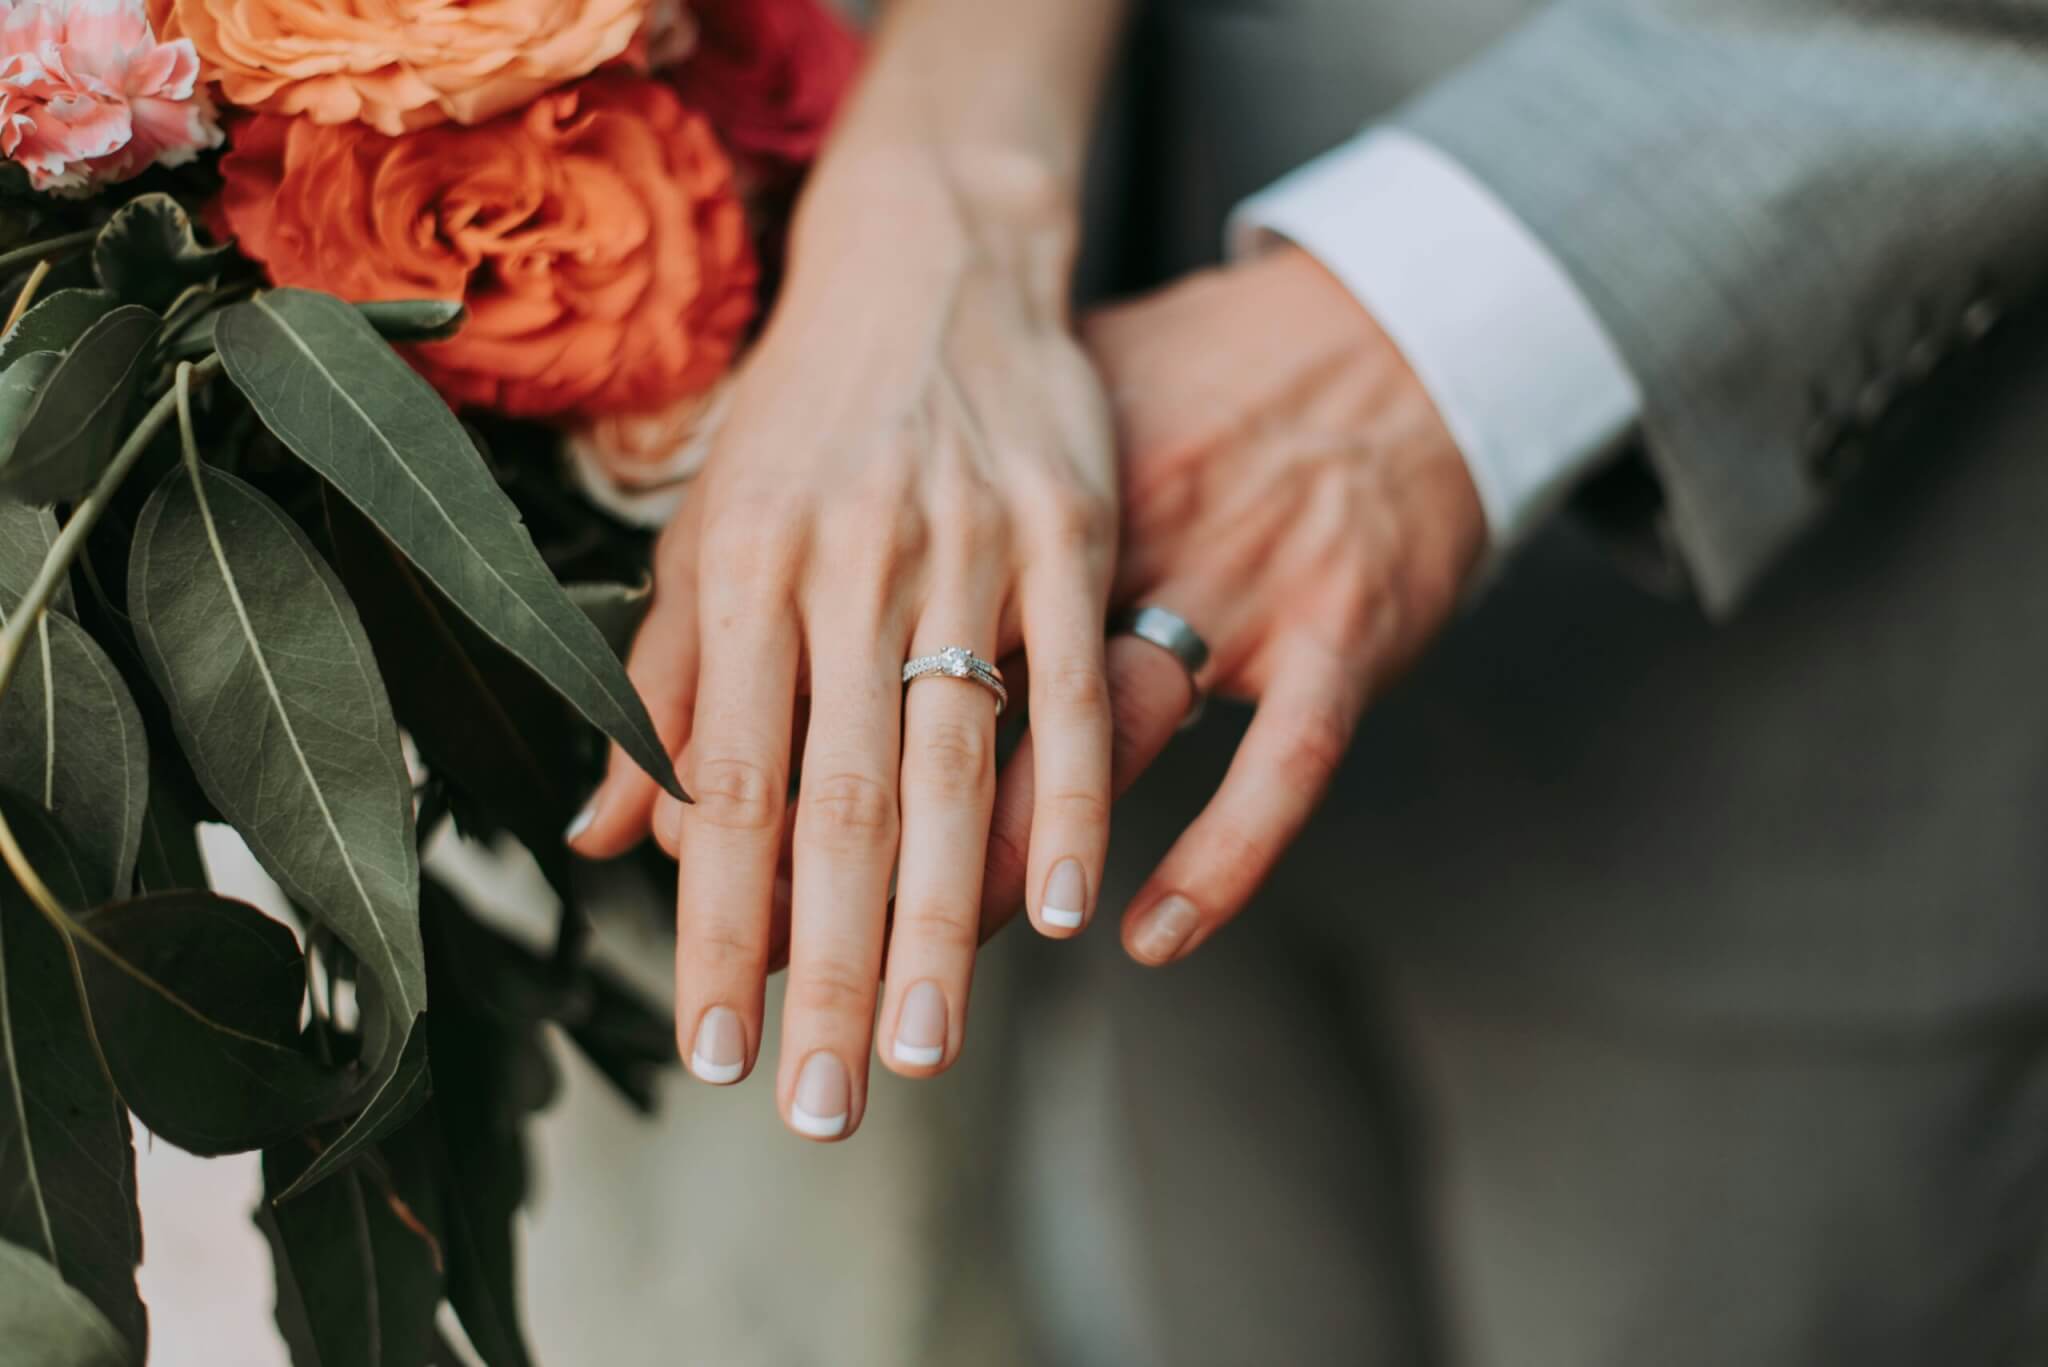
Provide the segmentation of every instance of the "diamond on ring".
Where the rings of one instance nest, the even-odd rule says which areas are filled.
[[[902,670],[902,683],[908,684],[922,677],[941,676],[966,680],[977,684],[993,694],[996,701],[996,715],[1000,716],[1007,703],[1008,693],[1000,670],[993,664],[974,655],[971,650],[960,646],[947,646],[933,654],[917,657],[906,662]]]

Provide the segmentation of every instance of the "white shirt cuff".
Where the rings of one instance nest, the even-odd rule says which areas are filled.
[[[1642,405],[1640,390],[1600,323],[1561,266],[1513,213],[1461,165],[1427,142],[1394,128],[1376,128],[1289,175],[1239,206],[1229,225],[1232,254],[1247,254],[1275,235],[1299,244],[1344,283],[1407,358],[1463,453],[1485,509],[1495,550],[1515,544],[1561,503],[1578,479],[1621,444],[1636,426]]]

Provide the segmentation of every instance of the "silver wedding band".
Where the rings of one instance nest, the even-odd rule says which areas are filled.
[[[947,646],[935,653],[911,658],[902,667],[902,682],[906,685],[920,678],[933,677],[957,678],[975,683],[991,692],[996,700],[996,716],[1000,716],[1007,704],[1008,694],[1001,672],[994,664],[978,657],[965,647]]]
[[[1132,635],[1167,652],[1181,665],[1187,675],[1193,695],[1188,712],[1181,722],[1183,728],[1193,724],[1201,714],[1206,699],[1198,675],[1209,659],[1209,646],[1185,619],[1167,609],[1153,605],[1144,605],[1128,612],[1116,624],[1116,633]]]

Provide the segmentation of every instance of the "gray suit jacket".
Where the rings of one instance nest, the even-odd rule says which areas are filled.
[[[1595,482],[1585,512],[1542,535],[1367,725],[1338,790],[1273,894],[1458,981],[1579,1004],[1721,1022],[1962,1022],[2042,1004],[2048,984],[2048,611],[2048,336],[2033,300],[2048,278],[2048,3],[2035,0],[1481,0],[1170,0],[1153,11],[1150,66],[1125,112],[1133,140],[1120,178],[1169,214],[1135,226],[1128,259],[1184,266],[1212,253],[1234,200],[1381,116],[1399,121],[1470,167],[1551,247],[1618,343],[1646,396],[1642,455]],[[1170,828],[1229,737],[1177,753],[1126,822]],[[1615,547],[1682,568],[1689,600],[1647,595],[1616,570]]]

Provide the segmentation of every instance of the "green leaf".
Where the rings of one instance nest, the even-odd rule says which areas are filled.
[[[328,295],[280,289],[226,309],[217,328],[217,344],[229,375],[279,439],[366,513],[451,601],[496,641],[531,667],[674,794],[683,796],[659,738],[623,667],[546,567],[510,500],[499,489],[458,421],[432,389],[383,342],[355,310]]]
[[[365,1081],[360,1073],[323,1068],[303,1047],[298,1026],[305,985],[304,961],[292,931],[250,906],[201,891],[186,891],[116,903],[84,913],[76,942],[81,976],[106,1065],[122,1098],[150,1130],[187,1151],[207,1156],[268,1146],[340,1117],[360,1104]]]
[[[9,610],[25,595],[55,542],[59,529],[56,519],[50,511],[0,496],[0,608]],[[59,585],[49,604],[56,611],[76,616],[69,582]]]
[[[301,1192],[339,1171],[370,1145],[378,1142],[410,1120],[429,1099],[432,1089],[427,1050],[429,1036],[419,1017],[410,1025],[397,1067],[384,1076],[368,1102],[343,1133],[319,1152],[275,1199],[282,1201],[297,1197]]]
[[[79,624],[66,616],[45,613],[4,696],[0,696],[0,784],[31,798],[52,813],[95,871],[95,885],[116,896],[130,888],[141,837],[148,787],[148,751],[141,718],[113,662]],[[9,616],[17,601],[10,595],[0,599],[0,622]]]
[[[190,779],[171,773],[172,758],[161,753],[163,747],[151,747],[151,772],[135,878],[137,893],[152,894],[205,889],[209,882],[197,838],[198,813],[187,799],[186,786]]]
[[[618,657],[623,661],[627,656],[633,639],[651,604],[653,584],[650,576],[636,584],[606,583],[577,583],[566,586],[570,597],[597,626]]]
[[[416,1367],[428,1358],[443,1283],[438,1190],[407,1156],[396,1157],[388,1173],[358,1165],[300,1198],[285,1203],[283,1193],[301,1183],[312,1150],[301,1143],[269,1149],[262,1160],[266,1202],[257,1220],[270,1238],[278,1276],[278,1316],[297,1367]]]
[[[33,352],[24,356],[0,375],[0,470],[4,470],[8,459],[26,428],[28,418],[50,377],[64,358],[55,352]]]
[[[200,314],[178,330],[166,343],[166,355],[173,360],[196,360],[215,350],[215,331],[219,316],[218,311],[209,311]]]
[[[100,233],[92,252],[94,271],[102,285],[123,299],[162,310],[188,286],[213,278],[235,259],[232,244],[201,247],[185,210],[166,194],[156,193],[141,195],[115,212]]]
[[[353,306],[381,336],[390,341],[419,341],[444,339],[457,333],[467,318],[466,307],[458,300],[417,299],[411,300],[361,302]]]
[[[551,1101],[557,1081],[536,1021],[509,1024],[497,1018],[489,1000],[472,996],[462,983],[460,962],[476,923],[435,883],[426,884],[422,908],[436,1008],[428,1021],[437,1073],[437,1094],[421,1118],[438,1138],[437,1162],[446,1220],[447,1297],[486,1367],[530,1367],[531,1359],[519,1317],[515,1216],[528,1191],[524,1128],[530,1116]]]
[[[336,567],[359,607],[400,721],[411,734],[429,771],[463,793],[487,819],[512,832],[533,852],[554,885],[568,895],[568,855],[560,835],[579,803],[573,747],[576,736],[566,709],[538,679],[460,615],[355,507],[332,493],[325,502]]]
[[[332,929],[377,980],[387,1011],[365,1014],[365,1059],[374,1068],[394,1067],[411,1021],[426,1007],[426,989],[417,915],[419,879],[410,786],[392,713],[360,620],[336,577],[292,520],[256,490],[224,472],[199,466],[172,472],[149,500],[138,521],[129,567],[129,607],[141,651],[171,711],[178,738],[206,794],[298,906]]]
[[[114,296],[102,290],[74,288],[55,291],[37,301],[0,342],[0,368],[4,368],[23,356],[35,352],[61,353],[69,349],[95,323],[119,302]]]
[[[126,419],[153,355],[159,320],[150,310],[130,305],[114,309],[89,328],[43,382],[10,453],[0,467],[0,490],[27,502],[43,504],[73,497],[88,488],[108,462],[126,430]]]
[[[130,1125],[101,1064],[81,1003],[74,964],[64,936],[49,923],[9,875],[0,872],[0,1238],[45,1258],[139,1351],[147,1344],[147,1320],[134,1283],[141,1236]],[[0,807],[25,854],[55,895],[73,906],[102,893],[93,873],[43,812],[11,793],[0,793]],[[0,1346],[12,1340],[0,1331]]]
[[[0,1367],[137,1367],[142,1359],[86,1297],[65,1284],[49,1264],[25,1248],[0,1240]]]

